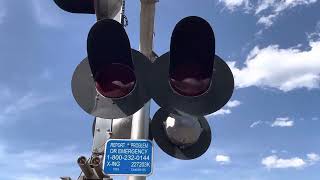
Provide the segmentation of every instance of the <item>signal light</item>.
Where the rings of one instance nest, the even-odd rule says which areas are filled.
[[[180,65],[175,68],[170,76],[170,81],[169,81],[171,86],[177,93],[182,95],[185,96],[197,96],[201,95],[206,92],[209,87],[211,82],[210,80],[211,78],[205,70],[205,68],[200,65],[193,63],[195,64],[189,63],[191,64],[184,64]]]
[[[101,71],[102,72],[97,73],[96,80],[96,88],[97,90],[102,96],[110,98],[119,98],[123,97],[131,92],[134,88],[135,82],[136,84],[136,79],[133,71],[130,67],[120,64],[113,63],[113,64],[106,65]]]
[[[151,62],[141,53],[131,48],[129,39],[122,25],[117,21],[109,19],[104,19],[97,22],[91,29],[88,35],[87,46],[88,58],[81,62],[74,73],[72,81],[72,89],[74,97],[82,109],[94,116],[107,119],[115,119],[127,117],[133,114],[141,108],[150,98],[145,87],[147,80],[146,70],[151,68]]]
[[[198,141],[200,135],[202,131],[202,129],[199,122],[198,122],[197,118],[179,115],[181,114],[169,114],[168,117],[164,123],[165,127],[164,126],[166,134],[172,143],[178,146],[183,147],[191,145]]]
[[[176,26],[172,34],[171,43],[169,52],[157,58],[152,67],[153,76],[148,81],[157,83],[148,84],[149,91],[152,93],[152,97],[158,105],[164,108],[178,110],[196,116],[203,116],[215,112],[224,106],[230,100],[234,87],[234,81],[232,73],[228,66],[219,56],[215,55],[215,40],[213,31],[209,23],[199,17],[192,16],[182,19]]]
[[[164,108],[160,108],[156,113],[153,118],[151,124],[151,128],[154,139],[159,147],[170,156],[180,159],[185,160],[195,159],[205,153],[209,147],[211,142],[211,132],[210,127],[208,123],[204,117],[195,117],[179,112],[173,110],[169,110]]]
[[[91,29],[88,36],[87,44],[88,56],[90,67],[92,71],[93,77],[95,80],[97,89],[103,96],[113,98],[119,98],[124,96],[130,93],[133,89],[136,82],[136,78],[134,72],[134,68],[133,64],[129,39],[122,25],[116,21],[112,20],[104,20],[102,21],[98,21]],[[118,32],[116,36],[114,32]]]
[[[171,87],[178,93],[185,96],[198,96],[207,91],[210,85],[213,71],[213,66],[215,50],[215,42],[214,33],[209,23],[208,23],[202,18],[193,16],[182,19],[174,28],[171,39],[170,51],[170,55],[169,78]]]
[[[234,81],[232,73],[229,67],[219,56],[215,55],[215,40],[213,31],[209,23],[200,17],[191,16],[181,20],[174,29],[171,38],[170,51],[161,56],[153,63],[152,70],[154,76],[148,80],[156,83],[149,83],[148,87],[152,97],[157,104],[161,107],[154,116],[151,125],[152,133],[155,140],[159,147],[165,152],[171,156],[180,159],[187,160],[199,157],[206,152],[211,142],[211,131],[207,120],[202,116],[215,112],[224,106],[230,100],[234,87]]]

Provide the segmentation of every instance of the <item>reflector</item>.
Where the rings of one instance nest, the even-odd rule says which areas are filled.
[[[192,145],[198,141],[202,130],[201,126],[198,120],[198,118],[190,116],[188,116],[177,114],[173,114],[171,113],[165,121],[164,123],[165,127],[164,128],[167,135],[170,141],[174,144],[180,147],[186,147]]]
[[[189,63],[191,64],[187,64],[177,65],[172,72],[172,74],[170,77],[170,84],[173,89],[178,93],[185,96],[198,96],[206,92],[208,89],[210,85],[211,81],[211,76],[208,76],[208,74],[205,67],[195,63]]]
[[[114,98],[120,98],[125,96],[131,92],[134,88],[134,86],[136,82],[135,76],[133,70],[129,67],[125,65],[121,64],[112,63],[112,64],[105,65],[105,66],[102,71],[99,72],[96,77],[96,87],[98,92],[105,97]]]

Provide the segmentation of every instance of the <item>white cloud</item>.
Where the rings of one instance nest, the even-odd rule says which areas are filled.
[[[272,6],[275,2],[277,0],[263,0],[258,4],[257,5],[255,11],[255,13],[256,15]]]
[[[250,128],[254,128],[261,125],[267,125],[271,127],[290,127],[294,126],[294,122],[292,119],[291,121],[289,117],[278,117],[280,118],[276,118],[273,122],[267,121],[261,121],[261,120],[253,122],[250,126]]]
[[[0,1],[0,24],[2,24],[4,20],[4,19],[7,15],[7,8],[6,10],[5,5],[3,1]]]
[[[294,121],[289,119],[288,117],[283,117],[285,118],[276,118],[276,119],[271,125],[271,127],[292,127],[294,125]]]
[[[307,6],[313,4],[314,4],[319,0],[263,0],[256,2],[257,1],[243,0],[220,0],[219,2],[225,5],[228,10],[233,11],[236,9],[243,9],[246,13],[250,12],[256,16],[257,16],[258,20],[257,24],[261,24],[265,26],[265,27],[269,27],[275,22],[277,18],[285,12],[298,6]]]
[[[277,16],[277,14],[270,14],[272,15],[264,16],[260,17],[258,21],[257,22],[258,24],[262,24],[266,26],[267,27],[269,27],[273,25],[274,21]]]
[[[249,0],[219,0],[219,2],[223,3],[226,7],[227,8],[232,11],[236,9],[236,8],[243,7],[247,9],[249,8]]]
[[[58,179],[62,174],[60,173],[70,172],[70,174],[80,170],[76,167],[76,160],[81,154],[75,150],[78,149],[74,146],[60,147],[56,149],[48,148],[27,149],[25,150],[18,148],[14,148],[7,145],[0,141],[0,164],[2,169],[1,178],[13,180],[49,180]],[[86,155],[89,153],[83,153]]]
[[[265,167],[269,169],[280,168],[280,169],[287,168],[302,168],[306,166],[306,162],[302,159],[297,157],[287,159],[283,159],[279,158],[275,155],[271,155],[273,156],[270,156],[263,158],[261,162]]]
[[[17,101],[11,104],[4,108],[4,114],[16,114],[26,110],[34,108],[48,102],[52,101],[54,100],[50,97],[44,97],[35,95],[32,93],[28,93],[22,97]]]
[[[6,11],[4,10],[5,9],[0,7],[0,24],[2,24],[4,20],[4,19],[6,16]]]
[[[270,7],[273,7],[275,13],[276,12],[280,12],[286,9],[292,8],[300,5],[307,5],[312,4],[317,2],[317,0],[286,0],[282,1],[279,1],[275,3],[270,4]]]
[[[275,154],[279,151],[275,150],[271,150],[272,155],[273,154]]]
[[[240,104],[241,106],[241,102],[237,100],[231,100],[233,101],[229,101],[225,106],[225,108],[220,109],[217,111],[211,114],[206,116],[208,118],[210,118],[212,116],[217,116],[230,114],[232,113],[231,109],[239,106]]]
[[[229,109],[221,109],[219,110],[214,113],[210,115],[209,116],[213,115],[212,116],[224,115],[231,114],[231,110]]]
[[[226,105],[226,107],[231,108],[237,107],[237,106],[241,105],[241,102],[237,100],[232,100],[234,101],[229,101]]]
[[[44,176],[37,174],[24,174],[26,175],[21,175],[16,177],[12,177],[16,180],[56,180],[60,179],[58,177],[54,177]]]
[[[311,49],[305,51],[294,48],[282,49],[277,45],[271,45],[265,48],[256,47],[251,51],[246,60],[244,68],[237,68],[235,62],[228,62],[229,65],[235,77],[235,84],[237,88],[242,88],[254,86],[265,88],[275,88],[280,90],[286,92],[301,88],[312,89],[318,89],[320,86],[320,63],[319,59],[320,45],[320,41],[310,41],[309,46],[310,44]]]
[[[21,115],[24,112],[35,108],[47,103],[55,101],[55,98],[46,96],[43,96],[37,95],[31,92],[30,92],[16,99],[13,99],[6,104],[3,104],[1,109],[0,110],[0,124],[9,119],[13,117],[17,117]],[[13,92],[8,89],[4,89],[2,92],[8,96],[12,96]]]
[[[268,9],[272,12],[271,13],[267,13],[267,15],[265,15],[259,16],[258,24],[263,24],[267,27],[270,27],[274,22],[279,15],[280,15],[286,10],[296,7],[296,6],[309,5],[317,2],[317,0],[280,0],[282,1],[276,0],[265,0],[258,4],[258,7],[255,12],[256,15],[260,14],[264,14],[262,12]]]
[[[266,168],[271,169],[279,169],[292,168],[299,169],[304,168],[308,166],[311,166],[320,161],[320,157],[318,154],[314,153],[308,153],[306,159],[301,159],[303,158],[296,157],[285,159],[280,158],[276,155],[273,155],[263,158],[261,162]]]
[[[71,148],[65,148],[65,151],[49,152],[44,152],[37,150],[32,150],[24,151],[19,154],[16,154],[16,157],[20,159],[20,162],[23,162],[23,166],[28,169],[39,170],[48,168],[62,165],[67,164],[75,163],[77,158],[76,154],[72,154],[75,153],[69,149]]]
[[[320,155],[319,155],[315,153],[309,153],[311,154],[307,154],[308,161],[313,164],[314,163],[318,162],[319,160],[320,162]]]
[[[318,21],[315,26],[315,31],[311,33],[306,33],[307,36],[309,40],[318,41],[320,41],[320,21]]]
[[[253,128],[259,125],[265,123],[263,121],[259,120],[260,121],[253,122],[250,126],[250,128]]]
[[[5,99],[6,99],[12,96],[12,94],[9,88],[5,86],[0,85],[0,100]]]
[[[272,151],[271,149],[271,153],[274,154],[280,153],[285,154],[289,153],[288,152],[287,150],[281,150],[281,151],[273,149]]]
[[[31,0],[34,16],[37,22],[42,25],[52,27],[60,27],[62,24],[62,19],[60,15],[57,10],[58,8],[53,1],[34,0]]]
[[[316,25],[316,31],[319,32],[320,32],[320,20],[319,20]]]
[[[215,157],[216,162],[217,162],[223,165],[231,163],[231,159],[230,156],[224,155],[216,155],[216,159]]]
[[[74,151],[75,147],[67,147],[63,148],[60,148],[62,149],[56,151],[48,150],[44,151],[32,149],[30,150],[25,150],[17,153],[9,152],[5,149],[2,153],[2,156],[0,156],[0,160],[7,166],[12,166],[17,163],[19,163],[23,168],[33,170],[41,170],[59,166],[68,164],[72,164],[76,162],[77,157],[77,153],[75,152]],[[10,159],[10,161],[6,161],[6,159]]]

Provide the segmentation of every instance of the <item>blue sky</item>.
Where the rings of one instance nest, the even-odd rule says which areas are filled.
[[[258,1],[242,0],[204,0],[200,2],[193,0],[176,1],[168,0],[161,0],[157,5],[154,48],[159,55],[169,50],[171,32],[178,21],[186,16],[197,15],[207,20],[213,27],[216,38],[216,53],[229,63],[235,77],[236,88],[231,101],[221,110],[207,117],[213,133],[212,143],[207,153],[195,160],[189,161],[176,160],[165,154],[155,144],[154,174],[148,178],[153,180],[164,179],[175,179],[262,180],[281,180],[285,179],[298,180],[303,179],[318,180],[320,167],[320,114],[319,110],[320,98],[320,4],[319,0],[262,0]],[[93,118],[82,111],[73,98],[70,87],[71,76],[76,66],[86,55],[86,38],[90,28],[95,23],[95,16],[89,15],[70,14],[61,10],[50,0],[38,0],[20,1],[0,0],[0,179],[15,180],[52,180],[65,175],[69,175],[76,178],[80,171],[75,161],[78,156],[90,154],[92,141],[91,126]],[[126,29],[131,41],[131,46],[137,49],[139,45],[139,16],[140,2],[131,0],[126,2],[129,25]],[[152,115],[158,106],[152,104]]]

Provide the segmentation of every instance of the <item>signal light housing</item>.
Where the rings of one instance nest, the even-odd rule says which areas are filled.
[[[133,90],[136,83],[135,71],[132,58],[131,51],[130,42],[128,37],[122,25],[116,21],[108,19],[106,19],[97,22],[91,29],[88,35],[87,44],[87,49],[89,62],[96,85],[97,89],[99,93],[106,97],[113,98],[119,98],[123,97],[128,94]]]
[[[157,104],[161,107],[155,114],[151,123],[152,134],[156,142],[161,149],[168,154],[173,157],[184,160],[195,159],[205,153],[210,145],[211,141],[211,131],[207,120],[202,116],[210,114],[220,109],[228,102],[232,95],[234,87],[234,82],[233,75],[229,67],[219,56],[215,55],[215,40],[213,31],[209,23],[200,17],[191,16],[181,20],[174,29],[171,38],[170,51],[156,59],[152,66],[152,75],[149,79],[148,87],[152,97]]]
[[[194,159],[199,157],[206,152],[210,145],[211,141],[211,130],[209,125],[207,121],[204,117],[194,117],[188,116],[180,112],[163,108],[160,108],[156,113],[153,118],[151,124],[151,129],[154,139],[159,147],[170,156],[183,160],[189,160]],[[174,123],[170,123],[170,121],[175,121]]]
[[[199,17],[191,16],[180,21],[175,28],[172,35],[171,42],[170,51],[156,59],[152,68],[153,75],[149,82],[156,82],[148,85],[149,90],[152,94],[152,97],[159,106],[166,108],[173,109],[197,116],[202,116],[213,113],[221,108],[228,102],[232,95],[234,87],[234,81],[232,73],[227,64],[218,56],[214,54],[215,42],[213,31],[209,24],[203,19]]]
[[[215,50],[215,40],[214,33],[209,23],[200,17],[191,16],[181,20],[175,27],[172,34],[170,48],[169,82],[174,91],[175,91],[179,94],[186,96],[198,96],[206,92],[210,85],[213,72],[213,66]]]
[[[129,67],[125,65],[117,63],[118,64],[114,63],[113,64],[105,65],[97,75],[95,79],[96,84],[96,88],[97,90],[102,96],[110,98],[120,98],[125,96],[131,92],[133,90],[136,83],[136,78],[133,70]]]
[[[62,9],[68,12],[73,13],[78,13],[91,14],[95,14],[94,1],[95,0],[54,0],[54,1],[58,7],[59,6]]]
[[[100,21],[100,19],[109,18],[111,19],[115,17],[121,9],[122,5],[122,0],[54,0],[54,1],[58,7],[59,7],[65,11],[72,13],[92,14],[96,14],[97,17]]]
[[[146,90],[145,85],[148,76],[146,70],[151,69],[151,63],[144,55],[130,47],[129,39],[122,25],[114,20],[104,19],[97,22],[91,29],[88,36],[87,45],[88,57],[77,66],[72,79],[72,91],[75,99],[82,109],[94,116],[107,119],[115,119],[127,117],[133,114],[141,108],[150,98]]]

